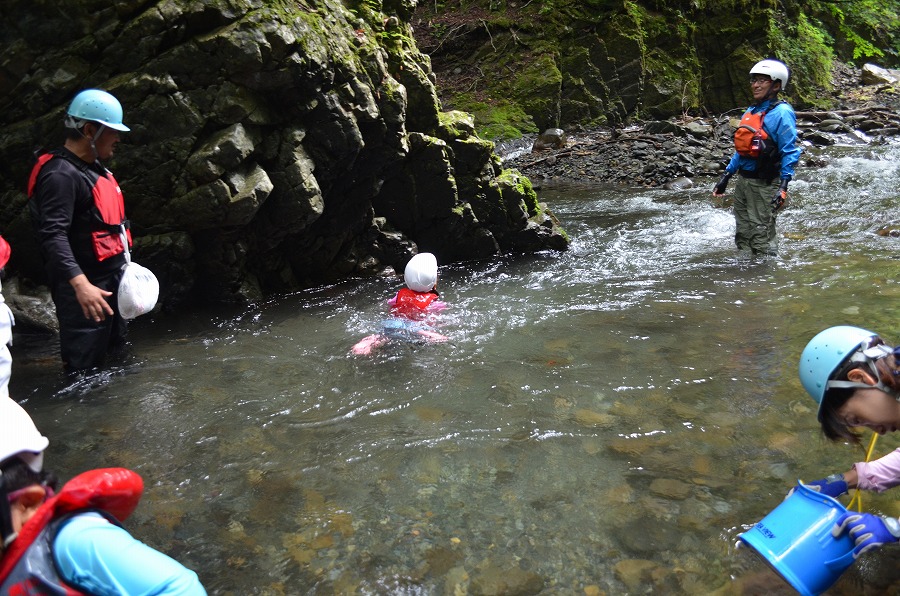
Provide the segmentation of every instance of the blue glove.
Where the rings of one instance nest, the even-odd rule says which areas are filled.
[[[808,487],[832,498],[836,498],[848,492],[848,486],[844,478],[843,474],[833,474],[825,478],[809,482],[804,484]]]
[[[855,541],[855,546],[853,550],[853,558],[855,559],[865,552],[879,548],[883,545],[900,541],[900,521],[894,518],[880,517],[867,513],[846,512],[837,519],[835,525],[832,529],[832,536],[837,537],[846,531]]]

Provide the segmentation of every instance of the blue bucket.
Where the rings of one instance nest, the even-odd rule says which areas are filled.
[[[854,561],[852,554],[854,542],[846,532],[836,539],[830,532],[837,518],[848,510],[835,499],[799,484],[793,493],[751,529],[739,536],[740,540],[753,548],[796,590],[802,595],[817,595],[828,589]]]

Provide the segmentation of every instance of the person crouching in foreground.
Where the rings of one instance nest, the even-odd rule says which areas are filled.
[[[800,380],[806,390],[818,404],[817,416],[825,436],[835,442],[848,441],[859,445],[860,437],[852,429],[856,427],[868,427],[880,435],[900,431],[900,347],[890,348],[876,333],[852,326],[836,326],[822,331],[810,341],[802,352],[799,370]],[[874,461],[855,463],[850,470],[808,483],[809,487],[836,499],[854,488],[879,492],[900,485],[900,448]],[[847,512],[837,519],[832,533],[836,536],[848,532],[855,542],[854,559],[863,553],[900,540],[900,523],[897,519],[865,513]]]
[[[0,398],[0,594],[72,594],[73,590],[89,594],[206,595],[196,574],[173,559],[133,538],[120,524],[135,510],[143,490],[143,483],[139,475],[121,467],[95,470],[78,475],[56,492],[57,482],[54,475],[43,470],[43,453],[50,441],[36,429],[28,413],[11,398]]]
[[[384,321],[382,333],[366,336],[351,349],[352,353],[359,355],[366,355],[392,340],[411,342],[445,342],[447,337],[434,331],[428,322],[428,316],[444,309],[446,304],[438,299],[439,295],[436,289],[438,274],[437,258],[431,253],[418,253],[405,266],[404,277],[406,284],[388,303],[391,308],[392,319]]]

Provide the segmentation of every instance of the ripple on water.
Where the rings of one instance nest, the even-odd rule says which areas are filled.
[[[796,358],[809,336],[832,323],[855,323],[892,331],[899,317],[897,242],[873,231],[895,212],[898,198],[892,177],[873,173],[900,168],[896,148],[872,149],[837,149],[824,170],[801,171],[790,187],[794,204],[779,219],[781,250],[778,259],[754,260],[734,254],[732,213],[713,204],[706,190],[597,189],[545,194],[574,241],[568,253],[513,256],[443,267],[439,289],[449,308],[440,316],[446,344],[397,347],[370,358],[353,357],[349,347],[379,327],[397,279],[354,280],[275,298],[245,312],[194,313],[166,329],[149,324],[132,327],[138,364],[75,391],[54,378],[57,363],[17,363],[12,384],[51,441],[49,458],[64,477],[96,465],[130,465],[146,479],[149,493],[128,526],[139,536],[197,569],[211,593],[318,592],[392,593],[487,592],[510,580],[524,593],[736,593],[755,589],[784,594],[785,585],[758,562],[745,562],[733,547],[736,537],[779,502],[796,478],[819,478],[859,456],[822,442],[796,375]],[[878,552],[844,576],[842,588],[889,592],[896,583],[890,555]],[[897,515],[892,498],[869,496],[867,506]],[[879,452],[896,447],[896,439],[883,438]]]

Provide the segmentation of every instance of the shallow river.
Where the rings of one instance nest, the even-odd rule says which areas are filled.
[[[781,581],[745,549],[734,549],[736,538],[777,505],[798,477],[812,481],[863,458],[859,450],[825,443],[818,432],[812,401],[802,390],[796,374],[799,353],[811,335],[833,324],[856,324],[881,332],[890,344],[900,341],[900,239],[876,235],[877,229],[900,218],[900,146],[829,148],[824,168],[803,168],[791,187],[792,206],[779,218],[780,256],[761,262],[734,252],[732,212],[712,202],[710,179],[687,191],[605,188],[542,192],[572,238],[570,251],[441,267],[439,289],[449,308],[442,313],[442,330],[452,341],[428,346],[393,346],[370,358],[349,355],[351,345],[380,326],[387,300],[400,287],[397,279],[355,280],[274,299],[250,311],[186,313],[176,319],[139,320],[131,328],[137,363],[86,385],[65,386],[56,355],[22,355],[15,363],[11,388],[52,442],[46,460],[64,479],[91,467],[124,466],[137,470],[147,482],[143,502],[126,526],[138,537],[197,570],[210,593],[231,594],[689,594],[792,593]],[[887,550],[868,556],[842,577],[832,594],[898,592],[897,553]],[[895,496],[866,496],[865,508],[900,516]],[[900,444],[888,436],[878,441],[877,455]]]

